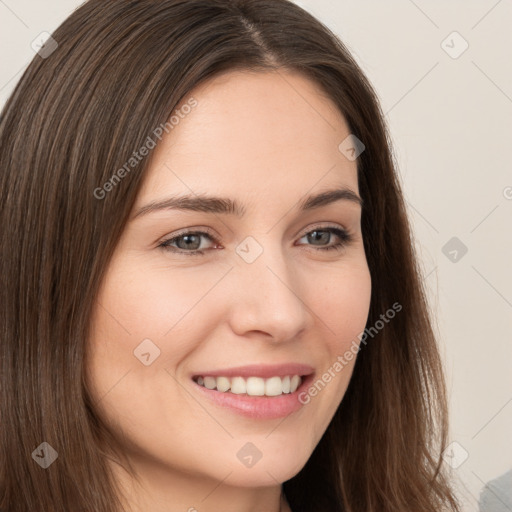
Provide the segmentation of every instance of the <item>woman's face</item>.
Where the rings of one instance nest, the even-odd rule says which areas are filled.
[[[237,71],[225,74],[196,88],[182,103],[194,98],[198,105],[180,110],[181,118],[157,146],[131,216],[109,266],[98,297],[88,349],[88,381],[100,412],[123,437],[124,448],[139,472],[155,475],[162,471],[189,479],[223,480],[230,485],[248,487],[272,486],[291,478],[304,466],[326,429],[346,391],[355,361],[342,356],[357,345],[369,311],[371,282],[363,245],[356,162],[340,144],[351,134],[340,112],[310,80],[291,72],[250,73]],[[309,201],[318,193],[349,190],[334,200]],[[145,208],[185,196],[180,208]],[[227,203],[237,203],[236,213]],[[224,201],[205,200],[214,196]]]

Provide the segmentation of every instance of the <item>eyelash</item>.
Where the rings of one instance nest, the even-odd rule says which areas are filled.
[[[170,243],[174,242],[187,235],[203,235],[207,237],[214,243],[219,243],[210,231],[186,231],[162,242],[158,247],[173,253],[183,254],[188,256],[203,255],[206,249],[189,251],[170,246]],[[336,244],[325,247],[317,247],[316,250],[324,251],[333,250],[340,250],[344,247],[352,242],[353,238],[351,234],[347,231],[336,227],[328,226],[315,228],[305,233],[300,238],[314,232],[328,232],[336,235],[342,240]]]

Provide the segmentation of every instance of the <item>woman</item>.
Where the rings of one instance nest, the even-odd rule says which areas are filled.
[[[53,41],[36,56],[5,106],[0,124],[1,157],[2,296],[1,454],[0,505],[11,512],[34,510],[111,511],[361,512],[459,510],[441,465],[447,434],[446,398],[442,371],[383,117],[372,87],[341,41],[309,14],[287,0],[183,0],[106,2],[91,0],[78,9],[53,33]]]

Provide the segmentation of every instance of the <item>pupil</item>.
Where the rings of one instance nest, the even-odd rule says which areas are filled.
[[[322,236],[324,239],[324,243],[327,243],[330,235],[331,234],[325,231],[316,231],[316,230],[311,233],[310,238],[316,241],[321,240]],[[328,237],[327,238],[327,239],[324,238]],[[320,232],[320,236],[319,234]]]
[[[197,242],[199,238],[197,235],[185,235],[180,238],[181,240],[186,241],[185,246],[186,247],[179,247],[182,248],[189,248],[196,249],[199,247],[200,243],[198,245]],[[197,247],[191,247],[191,245],[194,245],[193,237],[197,239],[196,242]],[[189,242],[190,242],[192,238],[192,244],[188,243]],[[179,245],[179,240],[178,243]]]

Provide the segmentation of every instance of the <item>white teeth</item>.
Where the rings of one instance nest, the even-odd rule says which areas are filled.
[[[225,392],[229,390],[231,385],[231,384],[228,378],[224,377],[218,377],[216,380],[216,387],[218,391]]]
[[[245,394],[246,392],[246,384],[245,380],[241,377],[234,377],[231,382],[231,393],[238,394]]]
[[[247,380],[247,394],[251,396],[263,396],[265,393],[265,382],[263,378],[253,377],[249,377]]]
[[[292,393],[296,391],[296,390],[299,386],[301,382],[301,378],[299,376],[295,375],[291,378],[290,387],[290,392]]]
[[[208,389],[215,389],[217,384],[216,379],[217,378],[205,376],[207,377],[204,377],[204,387],[206,387]]]
[[[218,377],[204,376],[199,376],[196,383],[211,390],[216,390],[220,392],[230,392],[234,394],[246,394],[250,396],[278,396],[282,394],[287,394],[295,392],[300,385],[303,379],[298,375],[286,376],[282,378],[277,376],[265,379],[258,377],[249,377],[246,379],[242,377],[236,377],[230,378],[222,376]]]
[[[265,395],[270,396],[278,396],[284,392],[282,381],[280,377],[273,377],[266,380],[265,385]]]
[[[290,391],[290,378],[291,377],[287,376],[283,379],[282,380],[282,389],[283,393],[289,393]]]

